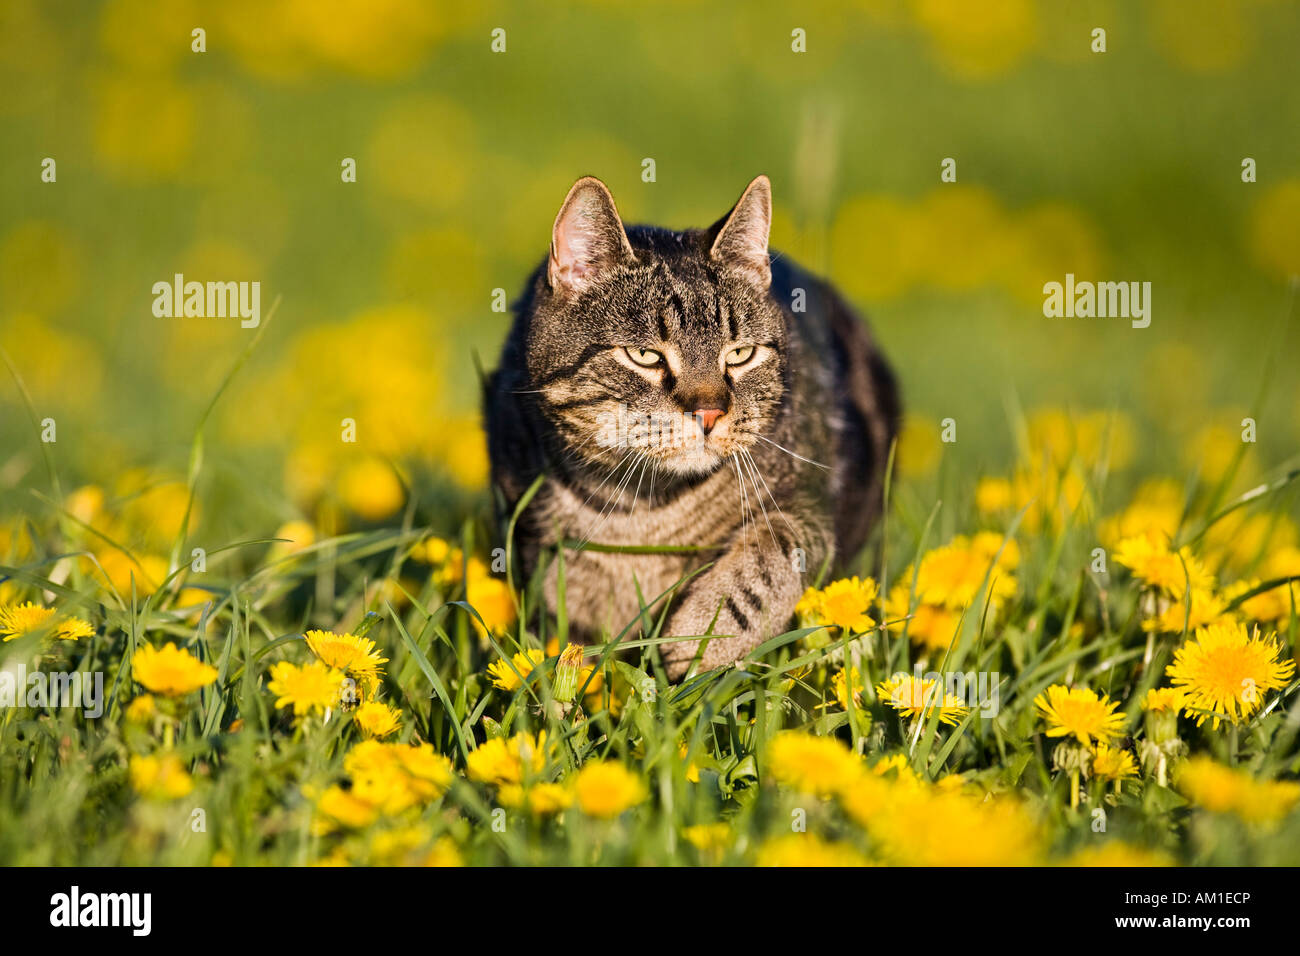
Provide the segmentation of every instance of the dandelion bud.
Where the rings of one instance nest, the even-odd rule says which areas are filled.
[[[1055,769],[1072,773],[1087,773],[1091,760],[1091,755],[1089,751],[1074,741],[1065,741],[1055,747],[1052,754],[1053,764]]]
[[[556,668],[552,691],[554,699],[563,703],[568,703],[574,700],[578,691],[582,659],[582,648],[579,644],[568,643],[560,656]]]

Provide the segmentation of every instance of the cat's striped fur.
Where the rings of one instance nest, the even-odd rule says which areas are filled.
[[[649,602],[694,569],[708,565],[672,594],[665,635],[688,637],[712,634],[700,661],[705,669],[738,659],[767,637],[787,629],[798,597],[826,562],[856,555],[880,509],[884,465],[900,414],[894,378],[860,320],[832,287],[767,251],[771,186],[759,176],[729,214],[709,229],[678,232],[648,227],[624,228],[605,185],[590,177],[575,183],[556,218],[550,255],[530,280],[485,399],[493,480],[509,510],[540,473],[547,475],[515,531],[526,572],[561,541],[706,547],[706,551],[630,555],[566,548],[566,611],[577,633],[593,639],[622,630],[640,611],[638,592]],[[668,674],[679,679],[697,654],[697,639],[662,646]],[[553,611],[557,600],[554,562],[545,588]]]

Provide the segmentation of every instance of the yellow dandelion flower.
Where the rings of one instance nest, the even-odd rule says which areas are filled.
[[[1260,637],[1257,629],[1250,632],[1242,624],[1218,624],[1200,629],[1179,648],[1166,672],[1173,684],[1186,692],[1185,708],[1201,725],[1208,716],[1216,729],[1221,716],[1233,721],[1244,720],[1260,709],[1264,692],[1283,688],[1296,668],[1293,660],[1279,660],[1280,647]]]
[[[503,784],[498,791],[498,799],[503,806],[513,809],[526,809],[535,816],[551,816],[568,808],[573,802],[573,793],[564,785],[556,783],[537,783],[526,788],[519,784]]]
[[[544,652],[536,649],[530,649],[525,652],[517,653],[511,658],[513,668],[504,661],[496,661],[489,665],[488,670],[493,686],[506,691],[514,691],[522,686],[522,679],[527,679],[533,669],[545,660]]]
[[[685,773],[685,777],[689,782],[698,783],[700,779],[699,768],[694,762],[690,762],[687,766]],[[689,748],[685,743],[679,746],[679,756],[682,760],[686,759],[689,753]]]
[[[796,605],[795,614],[802,627],[824,626],[822,622],[824,617],[821,604],[821,591],[815,588],[809,587],[804,592]]]
[[[933,550],[924,555],[915,576],[917,601],[922,604],[938,604],[954,610],[965,608],[981,593],[986,576],[989,580],[991,600],[996,602],[1015,595],[1016,583],[1012,574],[1019,561],[1019,551],[1014,541],[1004,541],[1002,534],[983,532],[971,539],[961,536],[954,538],[949,544]],[[910,586],[914,573],[910,567],[899,580]]]
[[[1146,481],[1139,488],[1130,504],[1122,511],[1102,522],[1099,531],[1100,540],[1108,548],[1114,550],[1122,540],[1139,536],[1149,536],[1156,540],[1168,540],[1176,534],[1182,521],[1185,493],[1180,482],[1158,478]]]
[[[443,538],[436,536],[429,536],[416,544],[412,549],[410,556],[414,559],[435,567],[440,567],[447,562],[452,553],[452,546]]]
[[[824,841],[811,833],[785,835],[768,840],[758,850],[756,864],[761,867],[820,868],[859,867],[870,865],[868,859],[854,847],[846,843]]]
[[[321,829],[330,830],[340,826],[353,829],[361,829],[375,822],[378,816],[377,806],[334,784],[326,789],[316,802],[316,811],[326,819],[325,824]]]
[[[1272,825],[1291,812],[1300,798],[1300,782],[1257,780],[1248,773],[1223,766],[1207,756],[1195,756],[1183,763],[1177,774],[1176,786],[1196,806],[1214,813],[1231,813],[1250,823]]]
[[[368,701],[359,705],[353,713],[353,722],[367,737],[380,738],[389,736],[400,730],[401,722],[401,712],[397,709],[376,701]]]
[[[387,461],[375,456],[367,456],[355,461],[348,462],[344,467],[338,481],[339,494],[345,505],[358,516],[367,521],[380,521],[395,513],[404,503],[406,495],[401,479]]]
[[[734,832],[732,826],[724,821],[715,823],[691,825],[683,828],[682,833],[685,840],[701,852],[711,854],[717,854],[729,847],[734,840]]]
[[[546,761],[546,731],[540,731],[535,737],[523,732],[508,739],[500,737],[491,738],[469,753],[466,764],[468,777],[476,781],[491,784],[519,784],[526,776],[539,774],[544,769]]]
[[[1162,852],[1133,846],[1118,840],[1110,840],[1099,847],[1089,847],[1078,851],[1061,861],[1060,865],[1070,867],[1100,867],[1115,868],[1138,867],[1166,867],[1174,865],[1174,861]]]
[[[618,762],[606,761],[602,762],[589,762],[582,767],[573,783],[574,795],[579,808],[585,815],[606,819],[612,819],[645,800],[648,794],[642,779]]]
[[[929,787],[904,789],[884,800],[874,813],[862,820],[884,860],[895,865],[914,866],[1010,866],[1033,865],[1041,861],[1042,835],[1040,829],[1024,807],[1012,799],[985,799],[962,791]]]
[[[54,637],[66,640],[75,640],[94,635],[93,626],[77,617],[68,617],[55,621],[56,610],[29,602],[21,604],[10,604],[0,605],[0,641],[7,642],[51,626]]]
[[[173,753],[168,752],[155,756],[131,756],[129,763],[129,775],[134,789],[143,796],[159,800],[176,799],[187,795],[193,790],[193,780],[180,759]]]
[[[516,607],[507,583],[486,573],[474,573],[475,564],[470,564],[471,573],[466,586],[466,601],[477,611],[482,623],[472,618],[475,627],[482,635],[484,624],[491,633],[498,635],[506,633],[515,621]]]
[[[1091,775],[1104,780],[1117,782],[1137,775],[1137,766],[1135,758],[1129,751],[1103,743],[1098,743],[1092,752]]]
[[[797,731],[784,731],[776,735],[769,744],[767,756],[768,767],[774,779],[780,784],[802,792],[823,795],[838,793],[851,786],[862,774],[861,762],[839,741],[833,737],[815,736]]]
[[[975,503],[977,511],[982,514],[989,515],[1000,514],[1011,510],[1014,502],[1013,488],[1010,481],[1004,478],[984,477],[977,483],[975,494]]]
[[[441,796],[450,787],[453,777],[451,761],[445,756],[436,752],[430,744],[388,745],[394,752],[400,765],[412,779],[432,786],[416,788],[428,795]]]
[[[899,674],[877,685],[876,693],[883,703],[897,710],[904,716],[911,718],[921,717],[926,720],[938,709],[940,722],[955,727],[966,715],[970,709],[956,694],[948,693],[934,680],[923,680],[907,674]]]
[[[415,745],[390,744],[371,739],[356,744],[344,757],[344,770],[352,782],[351,795],[369,804],[385,814],[394,815],[442,796],[451,785],[453,773],[450,761],[427,744]]]
[[[295,717],[302,718],[316,711],[322,712],[339,705],[341,688],[344,678],[343,673],[333,669],[318,661],[300,667],[290,662],[282,661],[272,665],[268,689],[277,697],[276,708],[293,707]]]
[[[127,707],[125,711],[125,718],[130,722],[138,724],[144,724],[150,721],[157,713],[156,699],[150,694],[143,694],[134,698]]]
[[[1115,561],[1130,569],[1134,576],[1150,587],[1165,591],[1176,597],[1181,597],[1190,583],[1193,590],[1208,591],[1214,586],[1213,574],[1185,547],[1176,552],[1170,549],[1168,541],[1153,534],[1142,534],[1121,541],[1115,549]]]
[[[1141,706],[1144,711],[1151,712],[1178,712],[1184,705],[1185,694],[1180,688],[1170,687],[1166,688],[1151,688],[1142,699]]]
[[[436,840],[430,851],[419,861],[419,865],[426,867],[451,868],[464,866],[463,858],[454,840],[449,836],[444,835]]]
[[[856,667],[842,668],[833,675],[831,681],[832,688],[835,698],[841,709],[848,709],[849,686],[852,685],[852,693],[855,706],[860,706],[864,685],[862,675]]]
[[[1070,688],[1058,684],[1050,687],[1035,699],[1035,705],[1049,726],[1046,734],[1050,737],[1072,736],[1087,747],[1095,740],[1105,742],[1123,735],[1124,719],[1123,713],[1115,713],[1119,703],[1110,701],[1107,696],[1085,688]]]
[[[1280,585],[1245,599],[1239,606],[1239,612],[1249,620],[1267,624],[1274,624],[1288,620],[1294,607],[1300,607],[1300,586],[1293,582],[1287,585]],[[1257,577],[1235,583],[1224,590],[1225,601],[1231,601],[1246,593],[1255,590],[1262,582]]]
[[[216,668],[200,661],[187,652],[179,649],[172,642],[159,649],[146,645],[142,646],[132,657],[133,679],[153,693],[172,697],[185,695],[213,683],[219,674]]]
[[[891,589],[885,610],[892,631],[901,632],[904,626],[904,619],[911,615],[906,624],[909,641],[931,651],[944,651],[949,647],[955,636],[961,617],[960,611],[936,604],[920,604],[909,610],[909,583],[901,583]]]
[[[1207,589],[1194,587],[1190,593],[1190,605],[1182,598],[1170,602],[1153,618],[1143,621],[1143,630],[1161,633],[1182,633],[1185,627],[1190,631],[1225,620],[1228,598]]]
[[[267,559],[268,563],[276,562],[305,550],[315,544],[316,536],[315,528],[308,522],[298,518],[284,523],[273,533],[272,538],[284,539],[274,542],[269,550]]]
[[[326,667],[347,672],[356,676],[378,676],[382,674],[381,665],[388,662],[380,654],[374,641],[348,633],[340,634],[319,630],[308,630],[304,636],[309,649]]]
[[[820,598],[820,615],[823,623],[835,626],[848,633],[862,633],[875,626],[875,622],[868,612],[877,595],[877,586],[874,580],[868,578],[864,580],[854,577],[833,581],[822,590]]]

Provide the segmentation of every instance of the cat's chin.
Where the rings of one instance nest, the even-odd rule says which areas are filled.
[[[684,477],[699,477],[715,472],[728,458],[706,445],[702,445],[683,450],[662,460],[662,467]]]

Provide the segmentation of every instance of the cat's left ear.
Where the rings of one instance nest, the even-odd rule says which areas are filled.
[[[740,273],[764,289],[770,288],[771,276],[768,243],[772,215],[770,182],[765,175],[759,175],[747,187],[729,214],[711,228],[709,234],[715,236],[710,251],[711,258]]]

